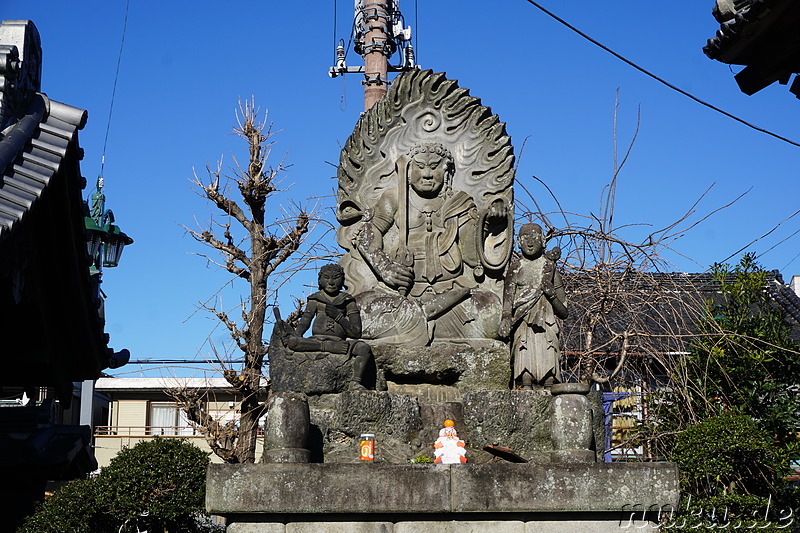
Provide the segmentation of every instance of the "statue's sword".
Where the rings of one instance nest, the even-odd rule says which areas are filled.
[[[396,171],[398,178],[398,211],[400,211],[400,215],[397,220],[399,233],[398,239],[399,241],[395,261],[400,264],[408,267],[413,268],[413,256],[408,249],[408,236],[409,216],[408,209],[409,205],[408,198],[408,190],[409,186],[407,177],[408,165],[409,161],[406,156],[402,156],[397,160]],[[408,294],[410,288],[399,288],[399,292],[404,296]]]

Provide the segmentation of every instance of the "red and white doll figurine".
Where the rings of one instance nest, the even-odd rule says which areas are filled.
[[[434,444],[434,463],[441,464],[458,464],[467,462],[465,447],[465,442],[459,439],[452,420],[444,420],[444,427],[439,431],[439,436]]]

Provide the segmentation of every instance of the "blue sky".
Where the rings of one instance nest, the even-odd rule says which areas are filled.
[[[120,268],[105,271],[107,328],[114,348],[130,348],[133,359],[205,359],[209,334],[221,346],[226,337],[209,316],[195,311],[197,303],[213,297],[229,277],[191,253],[203,251],[182,229],[208,219],[210,209],[190,187],[189,179],[222,156],[246,158],[242,144],[229,134],[238,100],[253,95],[279,131],[274,154],[292,165],[284,183],[293,187],[273,204],[275,212],[294,203],[332,209],[335,171],[332,165],[362,110],[362,88],[357,77],[329,79],[335,40],[348,37],[353,2],[340,0],[334,37],[334,2],[232,2],[131,0],[106,154],[104,191],[121,227],[137,241],[125,251]],[[740,201],[697,226],[674,244],[678,253],[668,255],[677,271],[701,271],[766,233],[798,208],[796,187],[800,149],[743,126],[692,101],[646,77],[549,18],[523,0],[486,3],[473,0],[402,0],[400,6],[416,35],[418,63],[458,80],[505,121],[520,160],[517,176],[547,210],[555,206],[533,175],[546,182],[569,213],[597,212],[601,190],[612,175],[614,94],[619,89],[618,133],[621,152],[635,128],[637,108],[642,109],[639,137],[618,183],[616,223],[665,225],[680,217],[710,185],[717,183],[698,207],[693,221],[750,190]],[[778,84],[749,97],[740,92],[733,79],[736,68],[706,59],[701,48],[719,27],[710,13],[713,1],[681,0],[665,5],[629,0],[606,3],[541,1],[545,6],[612,49],[694,95],[760,126],[800,142],[800,101]],[[89,120],[79,139],[86,153],[81,169],[91,183],[99,172],[125,12],[125,1],[5,0],[2,11],[3,19],[32,19],[38,27],[43,43],[43,89],[51,98],[89,111]],[[800,268],[799,215],[750,247],[767,269],[780,269],[787,282]],[[197,375],[200,364],[184,368],[129,365],[113,373],[122,376],[170,374]],[[292,296],[304,297],[316,279],[311,273],[282,288],[279,302],[288,314]],[[246,288],[221,291],[222,305],[232,307]],[[631,228],[631,239],[644,229]]]

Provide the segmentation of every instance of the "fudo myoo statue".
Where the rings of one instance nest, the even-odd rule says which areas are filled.
[[[368,344],[360,340],[362,327],[359,309],[353,296],[342,290],[344,286],[344,273],[342,268],[335,264],[326,264],[319,270],[319,291],[309,296],[306,306],[294,331],[285,324],[280,324],[284,329],[283,342],[286,347],[295,352],[320,352],[345,356],[351,360],[353,372],[349,388],[353,390],[365,389],[361,383],[365,367],[371,356],[371,350]],[[312,327],[312,336],[307,338],[301,336]]]
[[[451,184],[454,168],[453,157],[447,148],[437,143],[417,143],[397,163],[398,188],[385,190],[374,209],[372,219],[365,224],[354,241],[356,247],[381,281],[398,293],[385,299],[387,305],[406,297],[419,304],[420,310],[411,319],[409,331],[428,338],[483,338],[495,335],[501,300],[496,294],[479,288],[478,282],[484,275],[477,249],[480,236],[479,215],[473,198],[465,192],[453,190]],[[494,219],[506,220],[507,214],[504,203],[498,200],[490,206],[486,217],[488,225],[494,223]],[[396,243],[385,238],[391,229],[397,232]]]
[[[477,99],[440,74],[420,70],[398,77],[385,97],[362,117],[341,154],[337,216],[342,225],[337,233],[339,242],[348,252],[341,262],[364,317],[364,337],[377,343],[422,346],[437,342],[486,339],[497,339],[502,310],[503,274],[513,247],[513,151],[502,123]]]
[[[533,385],[546,387],[561,381],[560,362],[559,330],[557,318],[567,318],[567,306],[565,293],[556,263],[560,257],[560,250],[557,246],[545,253],[543,231],[538,224],[527,223],[520,228],[518,239],[522,257],[513,259],[505,282],[504,311],[500,329],[501,335],[506,336],[513,333],[512,344],[513,374],[516,383],[524,389],[531,389]]]

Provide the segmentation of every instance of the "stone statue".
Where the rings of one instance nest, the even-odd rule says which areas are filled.
[[[411,334],[413,339],[425,344],[433,338],[495,338],[502,302],[496,294],[480,288],[478,282],[484,276],[476,246],[480,238],[479,216],[475,202],[468,193],[452,190],[453,158],[449,150],[441,144],[421,142],[415,145],[397,161],[398,188],[386,190],[379,199],[371,218],[364,223],[354,240],[355,247],[384,284],[394,290],[395,294],[378,291],[362,296],[374,306],[384,304],[388,310],[397,306],[398,300],[409,299],[418,305],[411,308],[406,329],[397,329],[397,322],[389,326],[395,335]],[[489,225],[507,219],[506,207],[500,199],[490,205],[485,217]],[[397,240],[389,243],[385,237],[390,230],[397,231]]]
[[[557,246],[545,253],[542,229],[538,224],[527,223],[520,228],[518,238],[521,257],[513,259],[505,282],[504,311],[499,333],[506,338],[513,333],[512,342],[513,376],[515,383],[526,389],[550,385],[561,382],[559,332],[557,318],[565,319],[568,312],[565,292],[556,263],[560,257],[560,250]]]
[[[371,349],[366,342],[358,340],[361,336],[362,324],[358,305],[352,295],[344,291],[344,273],[342,267],[336,264],[326,264],[320,270],[318,279],[320,290],[309,296],[307,304],[295,329],[278,319],[279,336],[283,347],[296,354],[286,354],[285,358],[302,364],[303,354],[308,354],[314,360],[326,358],[335,362],[333,366],[337,368],[349,364],[352,369],[347,390],[363,390],[362,378],[367,364],[372,356]],[[272,382],[291,379],[287,376],[276,375],[275,368],[271,368]],[[302,336],[311,327],[313,336],[306,338]],[[318,391],[300,387],[300,392],[312,393]],[[287,372],[286,368],[281,368],[280,375]],[[306,376],[308,380],[313,380],[315,376]],[[271,345],[270,362],[273,361]],[[288,370],[297,374],[299,370]],[[314,373],[319,374],[321,370],[317,369]]]
[[[502,124],[479,101],[440,74],[425,71],[406,73],[395,81],[387,96],[363,116],[343,150],[339,170],[338,241],[348,252],[341,261],[364,316],[364,337],[381,344],[418,346],[469,339],[497,339],[502,309],[502,275],[513,248],[513,151]]]

